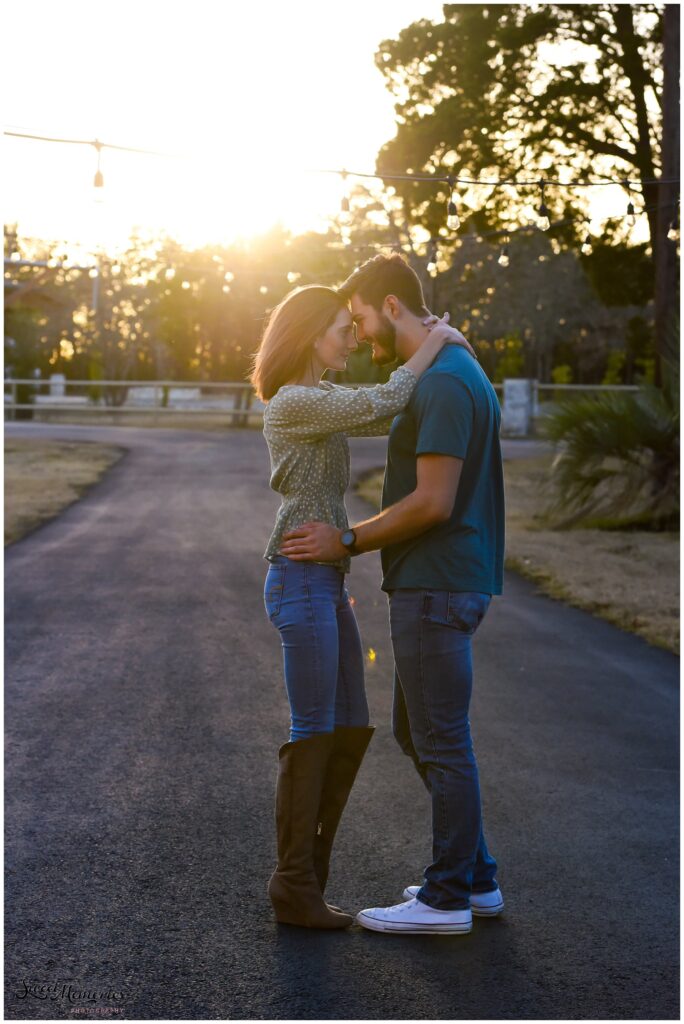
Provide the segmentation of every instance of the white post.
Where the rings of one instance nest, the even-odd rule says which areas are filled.
[[[531,431],[533,411],[533,381],[528,379],[506,379],[504,383],[504,400],[502,412],[502,433],[510,437],[528,437]]]
[[[55,373],[50,375],[50,396],[61,398],[65,397],[65,381],[66,379],[64,374]]]

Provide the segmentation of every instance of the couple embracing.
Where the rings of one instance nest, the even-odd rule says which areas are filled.
[[[504,907],[483,829],[479,783],[468,718],[472,681],[471,641],[492,600],[502,589],[504,534],[503,476],[499,436],[500,414],[497,396],[463,335],[427,310],[419,278],[400,255],[373,257],[354,272],[339,290],[314,285],[292,291],[272,312],[253,365],[252,382],[265,403],[264,432],[271,458],[271,487],[283,497],[265,557],[269,561],[264,594],[267,615],[280,634],[291,719],[290,740],[280,748],[276,794],[277,866],[267,887],[278,922],[325,929],[349,927],[355,918],[324,901],[324,894],[335,833],[372,734],[364,683],[364,659],[358,627],[345,585],[352,558],[380,548],[395,666],[392,724],[395,737],[420,774],[432,801],[433,857],[421,885],[408,885],[396,906],[362,909],[355,921],[372,931],[437,934],[470,932],[473,914],[494,916]],[[350,528],[343,500],[349,481],[349,437],[390,434],[381,513]],[[375,364],[403,361],[385,384],[351,390],[320,379],[326,369],[344,370],[348,356],[362,340],[371,344]]]

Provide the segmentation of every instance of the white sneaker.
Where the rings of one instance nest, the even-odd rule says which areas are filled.
[[[445,934],[470,932],[472,928],[472,914],[470,909],[442,911],[434,909],[414,898],[410,898],[407,902],[386,908],[371,908],[363,910],[356,917],[357,922],[367,929],[384,932],[397,932],[409,934]]]
[[[504,902],[502,894],[499,888],[490,892],[482,893],[471,893],[470,901],[472,914],[476,916],[495,916],[501,913],[504,908]],[[414,884],[414,886],[408,886],[404,891],[403,895],[406,900],[415,898],[421,887]]]

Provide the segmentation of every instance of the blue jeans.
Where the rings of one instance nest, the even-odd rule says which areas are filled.
[[[402,750],[411,758],[432,798],[433,861],[425,872],[425,880],[416,898],[440,911],[468,908],[471,893],[496,890],[496,862],[488,852],[483,833],[478,771],[472,744],[468,714],[472,687],[472,662],[471,639],[490,606],[491,595],[481,593],[398,588],[389,594],[390,624],[395,663],[393,732]]]
[[[364,660],[360,635],[345,583],[345,575],[334,566],[304,561],[294,561],[278,554],[271,563],[265,580],[264,601],[269,619],[279,631],[283,652],[285,681],[291,714],[290,741],[302,740],[320,732],[331,732],[338,726],[368,726],[369,719],[364,680]]]

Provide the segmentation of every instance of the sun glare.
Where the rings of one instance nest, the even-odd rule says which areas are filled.
[[[419,18],[441,18],[441,4],[432,0],[401,0],[375,8],[354,0],[345,6],[343,16],[333,18],[327,5],[299,1],[295,13],[271,1],[254,9],[199,0],[192,8],[175,0],[138,5],[122,0],[113,19],[110,8],[76,0],[65,7],[35,0],[42,33],[31,41],[31,62],[43,70],[35,84],[21,71],[26,59],[18,9],[8,14],[17,42],[6,55],[8,76],[23,85],[13,98],[12,125],[34,133],[86,139],[160,151],[159,156],[105,149],[101,153],[102,189],[92,188],[97,162],[94,148],[5,138],[7,219],[18,221],[21,235],[76,240],[92,249],[123,244],[132,227],[169,234],[188,246],[247,239],[279,224],[294,232],[320,229],[339,212],[343,186],[340,176],[314,172],[329,169],[374,170],[377,151],[395,132],[393,102],[373,61],[379,43]],[[44,91],[44,80],[59,80],[59,89]]]

